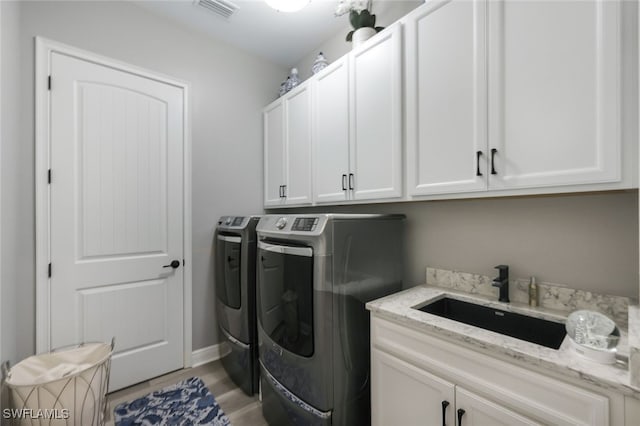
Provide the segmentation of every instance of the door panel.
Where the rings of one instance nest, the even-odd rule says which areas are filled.
[[[398,359],[377,349],[372,348],[372,425],[376,426],[395,425],[414,426],[448,424],[454,425],[455,396],[453,384],[430,374],[425,371]],[[443,417],[443,402],[447,402],[444,408],[444,420]]]
[[[263,113],[264,127],[264,157],[265,179],[264,186],[265,200],[264,202],[265,206],[283,204],[284,200],[281,196],[281,185],[285,185],[284,168],[285,145],[284,122],[284,105],[282,101],[279,101],[266,108]]]
[[[285,187],[286,204],[302,204],[311,203],[311,97],[308,85],[287,96],[285,101],[286,121],[286,172]]]
[[[489,101],[489,147],[497,149],[495,160],[496,175],[490,175],[489,189],[534,187],[619,181],[621,176],[620,95],[620,2],[603,0],[573,1],[501,1],[488,1],[489,83],[491,94]]]
[[[432,1],[430,7],[422,8],[409,16],[406,23],[407,103],[407,174],[410,195],[420,195],[487,190],[487,134],[487,99],[485,29],[485,18],[486,3],[481,1],[454,0],[443,5],[436,1]]]
[[[459,416],[459,411],[464,410],[458,426],[532,426],[540,424],[495,403],[481,397],[456,385],[456,415]]]
[[[87,341],[116,339],[110,386],[114,390],[183,367],[183,270],[163,267],[175,259],[183,262],[183,92],[181,88],[101,65],[53,52],[51,60],[51,70],[54,83],[51,93],[51,157],[52,183],[50,191],[51,207],[51,347],[57,347]]]
[[[166,163],[167,143],[166,134],[160,130],[167,127],[167,104],[151,96],[131,90],[95,82],[78,82],[76,103],[82,110],[78,116],[79,146],[79,198],[77,215],[81,219],[77,243],[80,250],[80,259],[107,257],[117,255],[138,255],[167,252],[167,169],[161,166]],[[137,183],[130,186],[128,182]]]
[[[350,85],[353,99],[350,117],[353,121],[350,153],[351,169],[354,174],[353,197],[357,200],[398,197],[402,195],[401,155],[402,139],[402,116],[401,93],[402,88],[401,59],[401,27],[399,23],[389,27],[360,49],[355,51],[350,57]]]
[[[164,309],[157,309],[168,304],[167,296],[169,283],[167,279],[146,281],[79,290],[79,315],[81,331],[80,336],[91,336],[92,340],[109,341],[113,336],[117,336],[117,348],[120,353],[140,347],[163,343],[167,326]],[[104,327],[104,323],[109,323],[108,327]],[[136,318],[135,323],[130,320]]]
[[[314,98],[315,112],[313,145],[314,149],[314,201],[321,202],[343,201],[347,199],[346,181],[349,171],[349,103],[347,58],[343,58],[326,69],[318,77],[315,83]]]

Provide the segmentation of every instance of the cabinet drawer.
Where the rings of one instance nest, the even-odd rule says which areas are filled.
[[[592,425],[605,426],[610,424],[609,398],[500,360],[416,330],[373,316],[371,331],[373,346],[478,394],[545,424],[564,425]]]

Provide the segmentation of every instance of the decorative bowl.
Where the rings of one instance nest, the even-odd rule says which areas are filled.
[[[570,314],[566,322],[566,330],[575,351],[580,355],[588,359],[599,363],[610,364],[615,363],[616,348],[620,338],[620,332],[614,321],[602,314],[594,311],[584,310],[579,310]]]

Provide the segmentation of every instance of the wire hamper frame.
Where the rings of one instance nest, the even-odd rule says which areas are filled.
[[[9,369],[9,362],[2,364],[3,382],[8,387],[10,410],[2,410],[2,417],[9,420],[9,424],[23,426],[67,426],[104,425],[106,414],[111,359],[115,345],[115,337],[110,344],[99,342],[84,343],[55,349],[48,353],[27,358]],[[85,358],[95,354],[100,357],[89,364],[78,362],[83,368],[58,378],[46,379],[42,382],[26,383],[11,383],[12,373],[27,361],[38,362],[38,357],[44,359],[59,356],[63,359],[66,354],[84,351]]]

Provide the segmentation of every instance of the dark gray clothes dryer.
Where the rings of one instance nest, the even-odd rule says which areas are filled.
[[[399,291],[402,286],[403,263],[404,215],[389,215],[302,214],[298,215],[264,215],[258,226],[257,285],[258,331],[263,415],[270,425],[328,425],[337,426],[366,425],[370,423],[370,346],[369,315],[364,305],[369,301]]]
[[[216,274],[215,272],[216,307],[218,326],[223,339],[228,342],[231,352],[222,358],[222,363],[230,377],[246,394],[251,395],[258,392],[259,371],[256,320],[256,226],[261,216],[223,216],[218,222],[215,241]]]

